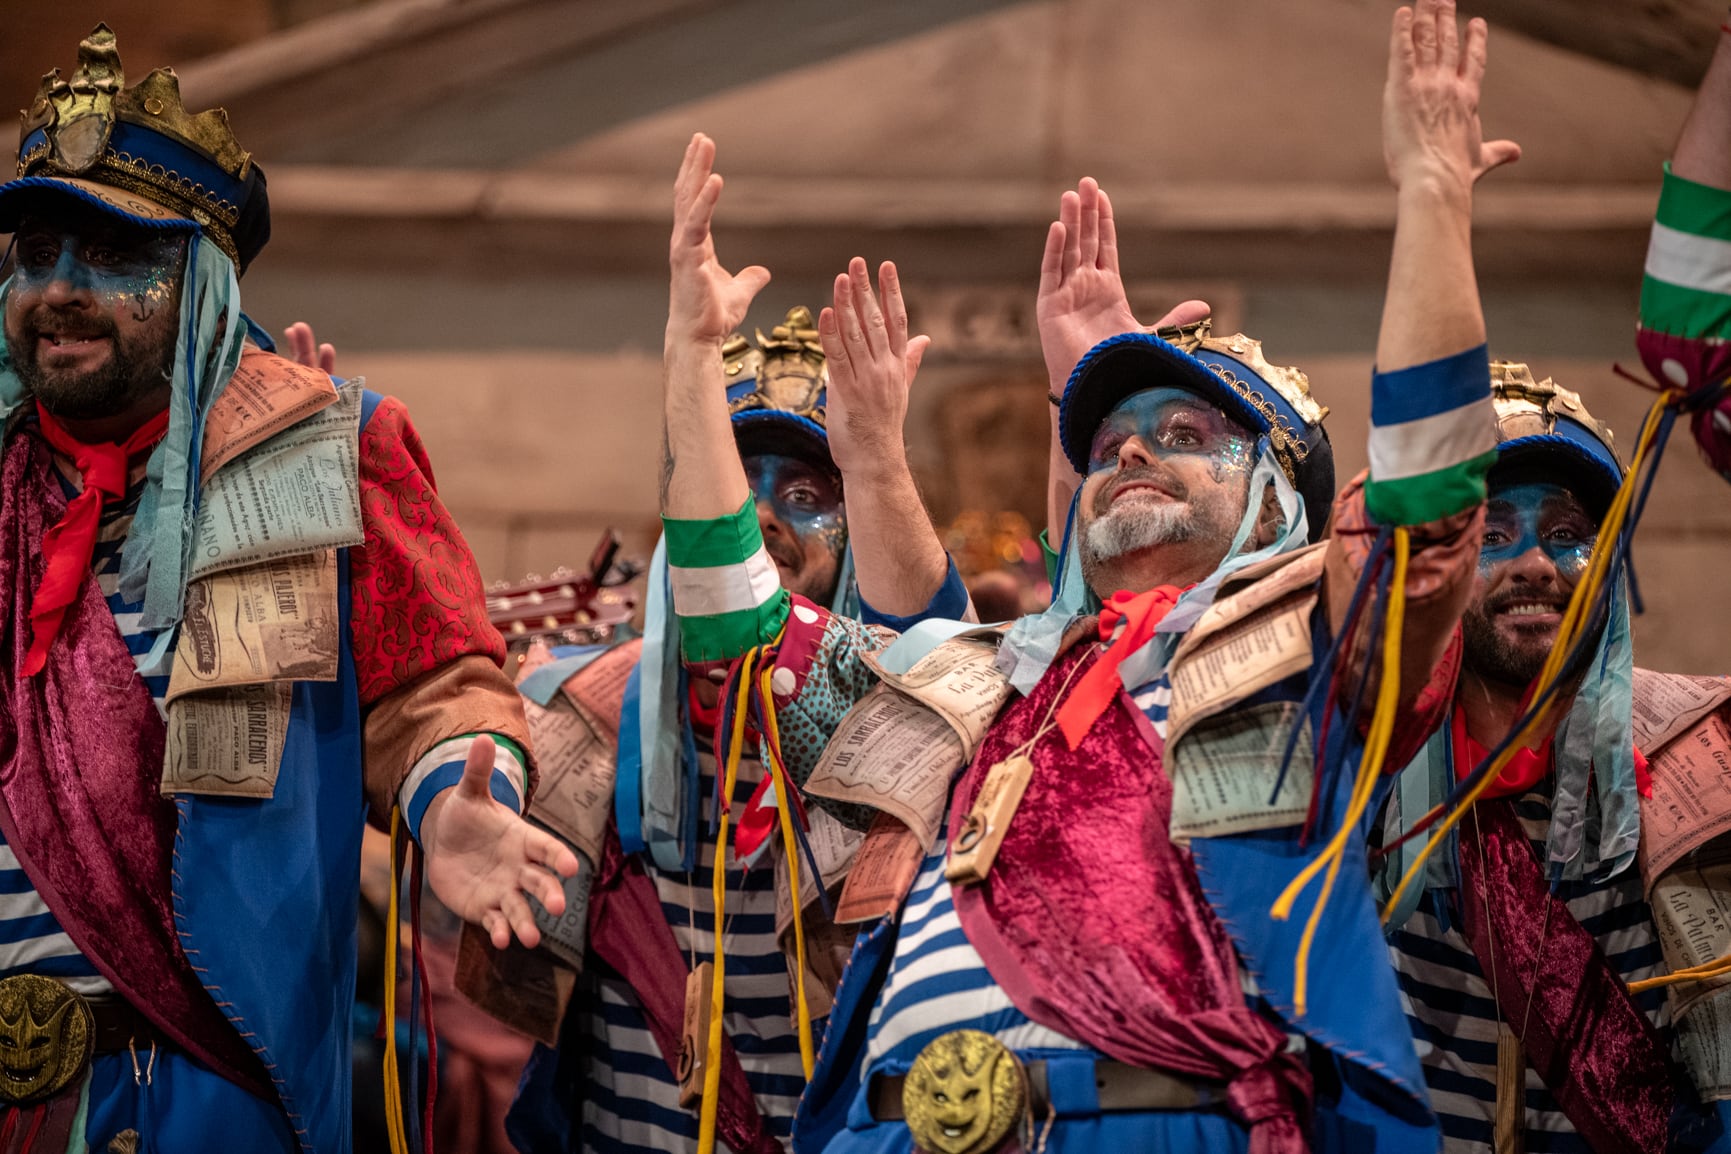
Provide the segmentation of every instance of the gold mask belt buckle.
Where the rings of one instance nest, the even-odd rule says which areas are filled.
[[[87,1001],[63,982],[42,975],[20,974],[0,979],[0,1102],[16,1106],[45,1101],[75,1083],[89,1066],[95,1043],[95,1017]]]
[[[911,1065],[902,1086],[902,1112],[917,1149],[934,1154],[985,1154],[998,1149],[1024,1116],[1028,1099],[1028,1077],[1018,1056],[995,1037],[982,1031],[963,1029],[942,1034],[926,1045]]]

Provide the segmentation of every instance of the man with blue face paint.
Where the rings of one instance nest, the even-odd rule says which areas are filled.
[[[788,777],[809,808],[840,796],[867,809],[838,815],[866,836],[842,890],[837,916],[863,925],[795,1124],[795,1150],[836,1152],[1169,1151],[1434,1150],[1437,1139],[1365,882],[1361,820],[1347,803],[1363,786],[1320,789],[1314,762],[1356,772],[1366,738],[1349,702],[1359,689],[1384,698],[1397,766],[1427,736],[1451,694],[1493,440],[1484,335],[1470,251],[1471,188],[1481,174],[1517,155],[1513,145],[1481,139],[1476,108],[1487,33],[1477,20],[1461,38],[1451,5],[1430,0],[1394,18],[1384,123],[1400,208],[1373,395],[1372,474],[1335,504],[1336,539],[1321,541],[1334,488],[1331,452],[1303,373],[1270,364],[1257,342],[1189,324],[1155,336],[1127,316],[1108,204],[1091,181],[1064,199],[1044,257],[1039,311],[1056,403],[1053,486],[1072,513],[1054,611],[1018,621],[1000,645],[926,621],[891,643],[777,588],[757,596],[751,628],[714,638],[742,701],[781,726],[834,734],[821,757],[783,742]],[[747,584],[758,539],[735,513],[745,478],[703,393],[670,374],[666,429],[673,463],[662,509],[670,540],[715,583]],[[1399,670],[1374,668],[1368,636],[1348,622],[1374,539],[1403,540],[1415,542],[1400,589],[1407,602],[1399,645],[1377,650]],[[1301,870],[1324,867],[1323,841],[1342,880],[1327,903],[1301,888],[1297,916],[1277,922],[1270,909]],[[694,220],[721,190],[704,166],[691,183]],[[1278,785],[1288,738],[1298,777]],[[704,606],[675,594],[675,609],[700,620]],[[841,309],[838,344],[857,340]],[[1302,835],[1313,795],[1316,838]],[[1310,692],[1340,681],[1342,697]]]
[[[1701,877],[1674,843],[1640,835],[1643,820],[1677,828],[1665,794],[1692,774],[1685,751],[1723,749],[1731,684],[1633,668],[1625,590],[1618,586],[1592,658],[1526,748],[1520,749],[1463,821],[1454,862],[1429,865],[1428,881],[1391,916],[1391,946],[1409,1019],[1450,1152],[1504,1150],[1541,1136],[1549,1150],[1703,1149],[1724,1139],[1724,1121],[1699,1109],[1698,1099],[1722,1099],[1727,1092],[1712,1052],[1730,1009],[1724,997],[1689,997],[1679,1018],[1662,975],[1716,959],[1731,943],[1726,935],[1682,931],[1701,922],[1688,893],[1702,890]],[[1450,721],[1404,772],[1384,814],[1385,894],[1413,860],[1416,843],[1399,839],[1506,738],[1524,713],[1623,473],[1608,429],[1594,419],[1576,394],[1532,375],[1522,363],[1492,364],[1502,442],[1490,482],[1478,573],[1463,624],[1463,671]]]
[[[0,1144],[9,1150],[348,1151],[360,838],[367,817],[424,847],[427,884],[497,944],[539,941],[528,899],[564,908],[556,873],[577,869],[567,850],[518,816],[532,788],[520,699],[500,669],[505,647],[487,619],[477,567],[433,488],[425,454],[401,403],[272,355],[253,341],[237,283],[270,234],[265,180],[219,110],[190,115],[167,68],[127,88],[113,33],[101,25],[81,44],[75,75],[49,74],[24,117],[17,178],[0,186],[0,231],[13,233],[0,363],[0,945]]]
[[[749,495],[736,512],[738,531],[756,536],[752,571],[743,581],[711,583],[672,525],[652,564],[645,638],[602,655],[573,655],[526,680],[532,728],[546,732],[538,707],[570,708],[537,687],[584,703],[579,721],[619,752],[583,815],[551,796],[535,816],[567,837],[595,878],[587,896],[587,940],[561,957],[543,949],[534,964],[540,981],[565,991],[552,1003],[527,1012],[517,990],[537,980],[503,967],[484,1004],[507,1022],[540,1038],[507,1125],[520,1149],[540,1151],[682,1151],[702,1148],[704,1065],[714,1064],[714,1137],[734,1152],[783,1150],[805,1077],[800,1045],[816,1042],[853,935],[828,923],[822,901],[807,895],[798,941],[791,927],[790,845],[774,827],[778,786],[755,742],[736,759],[728,814],[741,827],[734,864],[717,875],[715,829],[725,736],[720,685],[694,657],[713,650],[716,636],[757,628],[756,591],[782,588],[849,621],[903,626],[897,611],[958,618],[968,611],[965,588],[928,524],[917,541],[886,544],[889,509],[919,504],[904,462],[888,482],[863,467],[852,470],[845,496],[840,463],[871,459],[892,467],[898,454],[848,434],[863,423],[901,425],[884,407],[906,402],[851,372],[851,358],[827,359],[812,312],[801,306],[754,342],[731,329],[743,316],[695,316],[709,300],[702,236],[686,243],[675,233],[668,373],[693,373],[719,400]],[[815,807],[802,840],[825,872],[857,845],[858,836]],[[717,985],[725,990],[722,1041],[711,1064],[695,1019]],[[916,367],[924,338],[908,339],[899,292],[891,292],[877,316],[900,334],[902,363]],[[880,577],[878,606],[861,602],[854,565]],[[851,296],[862,262],[839,279],[838,298]],[[849,518],[858,491],[875,496],[862,519]],[[683,606],[702,605],[703,614],[669,613],[668,593]],[[726,887],[718,944],[715,888]],[[850,550],[850,530],[858,524],[866,536]]]
[[[1727,886],[1717,833],[1731,804],[1712,785],[1731,756],[1731,682],[1634,668],[1628,628],[1629,586],[1613,568],[1604,628],[1585,639],[1586,664],[1562,687],[1558,703],[1461,821],[1444,852],[1433,856],[1388,923],[1407,1014],[1450,1153],[1515,1150],[1725,1150],[1731,1088],[1722,1063],[1731,999],[1703,987],[1691,971],[1712,970],[1731,950],[1718,905]],[[1383,892],[1416,865],[1415,825],[1520,725],[1568,605],[1599,538],[1599,525],[1624,474],[1609,434],[1575,394],[1512,363],[1493,365],[1501,445],[1492,474],[1479,573],[1464,621],[1464,668],[1450,722],[1403,772],[1384,814]],[[1694,431],[1709,462],[1724,473],[1730,465],[1726,401],[1711,396],[1726,374],[1731,298],[1724,290],[1731,216],[1731,35],[1720,29],[1716,51],[1665,176],[1643,282],[1638,346],[1652,379],[1692,397]]]

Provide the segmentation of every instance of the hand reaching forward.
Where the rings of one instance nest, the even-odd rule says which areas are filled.
[[[710,226],[723,186],[723,178],[713,171],[715,143],[700,132],[689,143],[675,185],[673,229],[670,247],[671,289],[667,339],[702,344],[719,344],[739,328],[754,297],[770,280],[770,272],[761,266],[748,266],[735,275],[727,272],[717,260]]]
[[[483,735],[473,742],[459,784],[436,795],[421,822],[421,841],[426,854],[426,879],[440,900],[462,918],[487,930],[496,949],[508,947],[513,934],[527,947],[534,948],[541,939],[525,894],[533,895],[554,918],[563,915],[566,900],[558,877],[574,877],[579,867],[575,855],[556,838],[536,828],[492,797],[490,788],[495,752],[493,740]]]
[[[318,369],[328,375],[334,376],[335,370],[336,351],[331,343],[318,344],[311,326],[305,322],[294,322],[283,333],[287,345],[289,358],[306,367]]]
[[[1093,178],[1083,178],[1076,190],[1061,194],[1059,218],[1050,227],[1042,259],[1036,317],[1053,393],[1061,394],[1072,370],[1089,349],[1103,340],[1129,331],[1147,331],[1131,311],[1121,276],[1114,219],[1109,198]],[[1207,303],[1191,299],[1180,304],[1155,323],[1155,328],[1190,323],[1209,314]]]
[[[1481,84],[1486,67],[1488,31],[1483,18],[1469,20],[1463,45],[1458,34],[1455,0],[1418,0],[1415,8],[1402,7],[1394,14],[1383,106],[1384,153],[1390,179],[1398,190],[1414,183],[1433,183],[1446,192],[1466,190],[1492,168],[1520,159],[1521,149],[1508,140],[1484,141],[1478,110]]]
[[[825,352],[829,376],[826,423],[833,457],[845,480],[876,466],[896,467],[902,461],[909,390],[930,341],[925,335],[909,338],[907,314],[895,264],[886,261],[878,270],[882,307],[872,290],[867,263],[855,256],[847,273],[836,276],[832,306],[822,310],[818,321],[819,338]]]

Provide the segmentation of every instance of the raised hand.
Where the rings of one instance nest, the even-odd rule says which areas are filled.
[[[1050,226],[1042,259],[1036,317],[1053,393],[1061,393],[1074,366],[1088,350],[1103,340],[1128,331],[1146,330],[1131,311],[1121,277],[1114,216],[1109,198],[1093,178],[1084,178],[1075,190],[1061,194],[1059,218]],[[1210,313],[1205,301],[1186,300],[1162,317],[1154,327],[1189,323]]]
[[[426,854],[426,879],[440,900],[462,918],[487,930],[496,949],[509,946],[513,933],[529,949],[541,940],[525,895],[532,895],[556,918],[564,913],[565,899],[558,877],[574,877],[579,867],[575,855],[554,837],[538,829],[491,796],[490,785],[496,751],[491,738],[483,736],[473,741],[459,785],[439,793],[421,821],[421,841]]]
[[[1458,32],[1455,0],[1419,0],[1414,8],[1400,8],[1394,15],[1383,107],[1384,153],[1390,179],[1398,190],[1416,182],[1427,182],[1449,190],[1468,189],[1490,169],[1520,159],[1520,146],[1509,140],[1484,141],[1479,115],[1480,88],[1487,61],[1487,25],[1480,17],[1468,21],[1464,44]]]
[[[667,340],[718,345],[739,328],[754,297],[770,280],[770,272],[761,266],[749,266],[732,275],[717,260],[711,229],[712,218],[723,188],[723,178],[713,170],[716,149],[713,140],[699,132],[690,140],[675,185],[673,229],[670,247],[671,291]]]
[[[874,295],[865,259],[854,257],[847,273],[836,276],[832,306],[822,309],[817,327],[828,365],[827,424],[832,455],[844,478],[856,477],[877,466],[904,469],[904,428],[910,388],[930,341],[926,336],[909,337],[908,318],[895,264],[887,261],[879,267],[879,290],[883,303]]]
[[[288,350],[289,358],[306,367],[317,369],[329,375],[335,375],[336,351],[331,343],[318,344],[310,325],[305,322],[294,322],[283,333]]]

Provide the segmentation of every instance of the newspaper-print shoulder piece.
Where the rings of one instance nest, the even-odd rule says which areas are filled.
[[[951,782],[970,757],[1011,691],[1008,679],[993,665],[999,633],[986,627],[947,638],[900,672],[880,654],[865,654],[861,660],[882,680],[839,721],[805,787],[807,794],[893,816],[912,831],[924,854],[930,851],[937,838]]]
[[[327,376],[252,349],[211,411],[203,447],[204,490],[195,529],[194,555],[166,701],[168,739],[160,788],[165,795],[196,794],[260,799],[273,796],[288,726],[291,682],[336,680],[342,642],[336,549],[362,541],[358,491],[358,434],[363,385],[357,380],[338,390]]]
[[[1731,679],[1665,674],[1639,669],[1634,673],[1634,743],[1650,760],[1652,795],[1641,799],[1641,842],[1638,856],[1642,878],[1667,969],[1673,972],[1707,963],[1731,953],[1731,836],[1731,757]],[[1719,996],[1731,983],[1730,977],[1670,986],[1669,997],[1685,1066],[1704,1101],[1731,1099],[1731,998]]]
[[[1731,679],[1663,674],[1637,669],[1634,676],[1633,727],[1635,744],[1650,761],[1652,795],[1641,800],[1641,838],[1639,861],[1648,890],[1673,865],[1731,830]]]
[[[325,550],[359,545],[365,540],[359,493],[359,427],[364,384],[357,380],[344,385],[330,404],[235,455],[213,473],[206,475],[196,523],[191,575],[196,579],[217,572]]]

